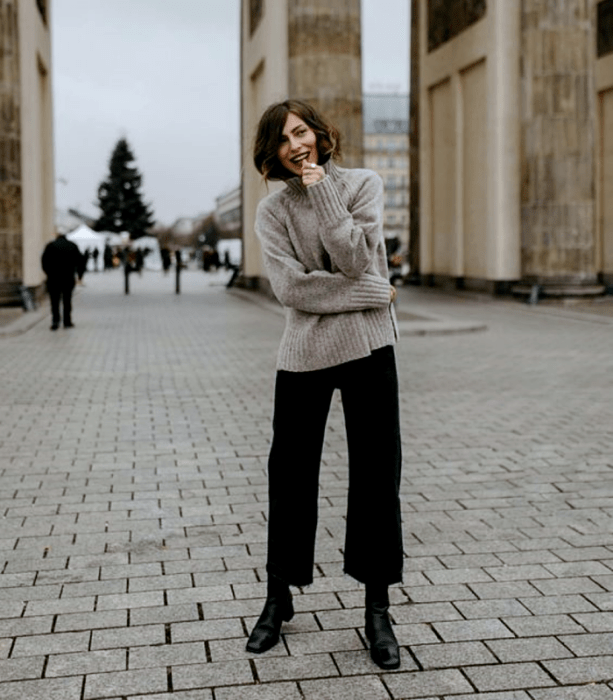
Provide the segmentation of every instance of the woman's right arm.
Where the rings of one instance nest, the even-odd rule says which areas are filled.
[[[284,226],[266,207],[260,205],[256,218],[256,232],[262,244],[265,266],[275,296],[283,306],[314,314],[330,314],[388,307],[391,301],[391,288],[388,281],[376,275],[365,273],[357,277],[349,278],[340,272],[336,273],[319,270],[308,272],[297,258]]]

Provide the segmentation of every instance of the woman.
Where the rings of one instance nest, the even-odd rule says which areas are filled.
[[[383,186],[379,175],[369,170],[340,168],[332,161],[340,156],[340,135],[308,104],[296,99],[269,106],[259,122],[254,153],[255,166],[266,180],[284,179],[286,187],[265,197],[258,206],[255,229],[261,241],[267,273],[274,293],[287,310],[287,320],[278,355],[273,425],[273,440],[268,464],[269,502],[267,569],[267,601],[249,639],[246,650],[260,654],[278,643],[282,622],[294,616],[290,586],[305,586],[313,582],[319,470],[326,422],[334,388],[340,388],[345,419],[349,457],[349,488],[343,571],[366,585],[366,633],[373,661],[383,669],[399,668],[399,649],[388,615],[388,586],[401,581],[403,557],[399,497],[401,461],[397,378],[393,346],[398,336],[392,303],[396,292],[388,283],[385,243],[382,232]]]

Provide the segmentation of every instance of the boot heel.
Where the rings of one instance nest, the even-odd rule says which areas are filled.
[[[288,622],[294,617],[294,612],[293,603],[290,598],[289,603],[285,609],[285,610],[282,617],[283,621]]]

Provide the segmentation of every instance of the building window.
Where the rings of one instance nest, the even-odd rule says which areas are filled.
[[[45,23],[47,22],[47,0],[36,0],[36,2],[37,6],[42,18]]]
[[[428,0],[428,50],[432,51],[456,36],[485,15],[486,9],[486,0]]]
[[[613,0],[603,0],[597,4],[597,54],[599,57],[613,52]]]
[[[250,31],[251,35],[255,32],[262,18],[264,10],[264,0],[250,0]]]

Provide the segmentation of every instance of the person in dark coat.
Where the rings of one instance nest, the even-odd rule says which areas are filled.
[[[58,235],[55,240],[47,244],[42,256],[42,267],[47,277],[47,288],[50,298],[52,313],[52,321],[51,330],[58,330],[62,316],[64,328],[73,327],[71,315],[72,305],[72,295],[75,284],[75,278],[83,264],[83,258],[76,244],[68,240],[65,235]],[[63,306],[63,314],[60,316],[60,300]]]

